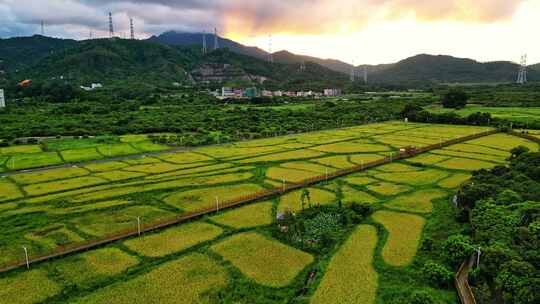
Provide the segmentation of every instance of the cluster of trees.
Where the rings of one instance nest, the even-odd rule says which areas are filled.
[[[458,193],[458,203],[462,209],[458,217],[463,222],[470,226],[470,230],[466,230],[461,234],[451,235],[445,243],[444,252],[448,266],[456,267],[478,249],[482,251],[480,264],[471,277],[475,293],[480,303],[493,302],[515,304],[527,304],[540,303],[540,294],[537,289],[540,284],[540,153],[527,153],[527,148],[519,147],[513,150],[510,166],[499,166],[489,171],[481,170],[475,173],[473,177]],[[436,276],[443,281],[448,274],[444,273]],[[432,273],[438,273],[431,266]]]

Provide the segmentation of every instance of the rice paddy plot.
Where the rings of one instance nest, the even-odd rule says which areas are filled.
[[[210,217],[210,220],[216,223],[234,228],[235,229],[242,229],[268,225],[272,223],[272,211],[273,203],[268,201],[249,205],[225,212],[222,214]]]
[[[45,265],[44,268],[48,269],[58,275],[60,279],[70,285],[75,285],[79,287],[84,287],[104,281],[111,277],[121,273],[139,263],[137,258],[130,255],[117,248],[108,247],[95,250],[62,259]]]
[[[56,152],[43,152],[39,153],[17,154],[10,157],[6,164],[6,167],[11,170],[18,170],[31,168],[44,167],[54,165],[62,164],[64,162],[62,160]]]
[[[145,134],[127,134],[129,135],[124,135],[120,136],[120,142],[127,143],[133,143],[138,142],[149,141],[148,136]]]
[[[0,278],[0,302],[8,304],[30,304],[43,302],[47,299],[56,295],[61,292],[61,287],[56,283],[50,279],[45,271],[40,269],[36,269],[28,271],[20,272],[4,278]]]
[[[119,144],[112,144],[106,145],[108,144],[98,146],[97,149],[99,153],[106,157],[122,156],[127,155],[140,153],[142,152],[134,148],[131,144],[127,143],[121,143]]]
[[[436,164],[436,166],[441,168],[450,169],[470,171],[474,171],[482,169],[488,169],[496,166],[495,163],[478,160],[469,159],[463,158],[452,158],[452,159],[444,161],[440,163]]]
[[[506,159],[505,157],[475,153],[457,151],[449,150],[441,149],[443,150],[436,150],[431,152],[433,153],[442,156],[463,158],[467,158],[486,161],[498,163],[503,163],[507,160]]]
[[[161,160],[155,157],[141,156],[143,157],[140,157],[128,159],[123,160],[123,162],[131,165],[137,165],[152,164],[161,162]]]
[[[150,176],[149,175],[148,179],[161,179],[178,176],[186,176],[190,175],[208,173],[206,174],[217,173],[218,171],[234,167],[232,164],[226,163],[215,164],[213,163],[199,163],[197,164],[190,164],[184,165],[183,164],[184,168],[174,172],[156,175]]]
[[[111,171],[99,173],[95,173],[94,176],[105,179],[111,181],[119,181],[124,180],[141,177],[146,175],[145,173],[135,172],[128,172],[120,170],[114,170],[116,171]]]
[[[417,167],[411,166],[401,163],[392,163],[377,167],[376,170],[384,172],[405,172],[417,171],[421,170]]]
[[[107,180],[97,177],[91,176],[85,176],[81,177],[62,180],[43,183],[32,184],[24,187],[24,191],[28,193],[28,195],[34,196],[63,191],[95,185],[103,183],[108,182]]]
[[[0,201],[6,201],[15,199],[23,197],[23,194],[19,189],[16,184],[13,183],[8,180],[0,178]]]
[[[149,141],[143,141],[141,142],[133,142],[132,141],[131,146],[140,151],[147,152],[152,152],[163,151],[169,149],[169,147],[162,145],[153,143]]]
[[[392,209],[403,211],[415,212],[422,213],[430,213],[433,209],[432,201],[441,198],[448,196],[448,193],[442,190],[436,189],[428,189],[426,190],[419,190],[412,193],[403,195],[396,198],[387,203],[386,206]]]
[[[302,150],[298,150],[286,152],[282,152],[263,156],[256,157],[239,161],[241,163],[251,163],[266,162],[283,161],[294,160],[307,159],[322,156],[323,154],[319,152],[308,149],[304,149]]]
[[[149,257],[161,257],[185,250],[196,245],[213,239],[220,235],[223,230],[217,226],[201,222],[193,222],[170,228],[163,231],[128,240],[124,242],[127,247],[140,254]]]
[[[375,221],[383,225],[388,233],[388,237],[382,251],[382,257],[387,264],[394,266],[406,266],[412,262],[419,246],[423,228],[425,224],[425,219],[420,216],[388,211],[378,211],[372,216]]]
[[[59,152],[64,160],[67,162],[80,162],[84,161],[95,160],[103,158],[104,156],[99,153],[98,152],[96,148],[86,148],[82,149],[77,149],[61,151]]]
[[[56,180],[73,178],[88,175],[89,171],[82,168],[62,168],[60,169],[53,169],[45,171],[41,171],[29,173],[24,173],[14,174],[10,176],[14,181],[20,184],[29,184],[46,182]]]
[[[375,182],[377,182],[378,181],[370,177],[366,176],[362,174],[356,174],[354,175],[350,175],[342,179],[346,182],[353,185],[362,186],[371,184]]]
[[[378,201],[378,199],[368,193],[358,190],[354,189],[353,187],[347,186],[343,186],[342,189],[342,196],[343,194],[342,203],[345,205],[350,205],[354,203],[360,203],[358,204],[366,203],[370,204]]]
[[[383,155],[373,154],[355,154],[357,155],[352,155],[349,157],[351,162],[355,165],[361,165],[369,163],[374,161],[383,159],[384,157]]]
[[[537,152],[539,149],[539,145],[531,141],[514,136],[506,134],[496,134],[466,142],[469,144],[485,146],[502,150],[509,151],[514,148],[521,145],[529,148],[533,152]]]
[[[400,183],[417,186],[433,184],[442,179],[448,177],[449,174],[443,171],[434,169],[425,169],[427,170],[408,172],[401,172],[385,173],[375,174],[374,177],[383,180],[391,182]]]
[[[115,161],[111,161],[113,162],[103,162],[92,164],[86,165],[85,168],[93,172],[103,172],[121,169],[129,166],[128,164],[121,162]]]
[[[142,224],[170,218],[175,215],[173,213],[149,206],[135,206],[117,210],[106,210],[93,212],[80,216],[71,218],[69,222],[77,227],[78,229],[87,234],[95,236],[104,236],[126,229],[137,229],[137,217],[140,217]]]
[[[329,167],[313,163],[307,162],[287,162],[289,163],[284,163],[280,165],[281,167],[286,168],[295,169],[314,172],[319,173],[320,175],[333,172],[337,170],[336,169]]]
[[[204,162],[213,161],[213,159],[207,156],[201,154],[190,152],[181,152],[177,153],[173,153],[165,154],[159,156],[160,159],[167,162],[171,162],[177,164],[190,164],[200,162]]]
[[[127,205],[131,204],[132,202],[125,200],[113,200],[111,201],[107,201],[95,203],[87,204],[79,204],[79,203],[71,205],[68,207],[63,206],[62,208],[54,208],[54,206],[49,206],[45,211],[50,214],[54,214],[59,215],[79,213],[89,211],[96,211],[102,209]]]
[[[451,176],[440,181],[439,181],[438,185],[441,187],[449,189],[453,189],[457,188],[463,183],[471,178],[471,174],[456,173],[451,175]]]
[[[356,142],[344,142],[310,148],[315,150],[330,153],[342,153],[344,154],[359,153],[366,152],[364,153],[375,152],[382,152],[392,150],[387,146],[383,145],[373,144],[362,142]]]
[[[164,173],[168,172],[175,171],[185,168],[185,165],[175,165],[170,163],[160,162],[159,163],[155,163],[147,164],[132,166],[122,169],[126,171],[137,172],[155,174]]]
[[[506,158],[510,156],[508,150],[501,150],[488,147],[471,144],[471,141],[465,143],[457,144],[446,147],[442,150],[446,151],[465,152],[474,154],[493,155],[491,156]]]
[[[188,212],[200,210],[210,207],[214,207],[221,203],[256,193],[263,189],[259,185],[253,184],[240,184],[236,185],[199,189],[174,193],[164,199],[167,204],[174,206]]]
[[[320,205],[328,205],[334,203],[336,199],[335,194],[329,191],[316,188],[306,188],[309,192],[309,199],[306,197],[304,201],[304,208],[309,208],[309,205],[313,206]],[[302,196],[303,190],[296,190],[283,195],[279,199],[278,212],[284,212],[288,210],[293,212],[297,212],[302,210],[302,202],[301,198]]]
[[[15,145],[17,146],[5,147],[0,148],[0,154],[8,155],[21,154],[26,154],[43,152],[40,146],[38,145]]]
[[[247,277],[262,285],[278,288],[289,285],[296,276],[307,266],[313,262],[313,257],[309,254],[281,243],[275,240],[268,239],[263,236],[252,232],[235,235],[212,246],[211,249],[225,259],[229,261]]]
[[[276,180],[283,180],[290,183],[299,183],[307,179],[321,175],[320,173],[309,171],[300,170],[292,169],[277,167],[272,167],[267,170],[266,175],[269,178]]]
[[[360,303],[365,304],[375,303],[378,285],[378,275],[373,266],[373,259],[374,251],[377,245],[377,231],[373,226],[365,225],[361,225],[356,228],[351,235],[332,258],[320,283],[310,302],[313,304],[325,304],[329,303],[352,304]]]
[[[382,195],[389,196],[393,196],[401,193],[410,191],[412,189],[411,188],[407,186],[390,183],[382,182],[377,182],[379,183],[374,183],[367,186],[367,189]]]
[[[132,304],[136,303],[157,304],[183,304],[206,303],[205,295],[210,292],[219,290],[227,286],[228,280],[226,270],[208,257],[201,254],[193,254],[165,263],[147,273],[138,276],[130,280],[118,282],[98,290],[82,298],[70,301],[74,303],[111,304]]]
[[[407,160],[407,162],[416,163],[427,165],[431,165],[450,159],[450,157],[449,156],[439,155],[429,153],[425,153],[414,157]]]
[[[311,161],[324,165],[329,166],[340,169],[344,169],[353,167],[354,165],[353,163],[349,162],[348,157],[349,156],[344,155],[342,156],[334,156],[315,159],[311,160]]]
[[[40,245],[41,248],[53,249],[59,246],[63,246],[78,242],[85,240],[83,238],[73,231],[69,230],[65,225],[61,224],[54,224],[24,235],[26,239],[33,241]]]

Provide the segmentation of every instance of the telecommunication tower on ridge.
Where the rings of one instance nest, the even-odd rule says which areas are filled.
[[[41,35],[44,36],[45,36],[45,24],[44,20],[41,20]]]
[[[271,33],[269,36],[269,40],[268,61],[271,63],[275,62],[274,61],[272,50],[272,36]]]
[[[131,40],[135,40],[135,34],[134,27],[133,18],[130,18],[130,38]]]
[[[214,28],[214,50],[217,50],[219,47],[218,37],[217,28]]]
[[[112,38],[114,37],[114,30],[113,23],[112,14],[113,13],[109,12],[109,37]]]
[[[202,49],[202,53],[205,54],[206,54],[208,50],[207,49],[206,32],[207,31],[203,31],[202,38],[203,42]]]
[[[518,75],[517,82],[519,84],[525,84],[527,81],[527,56],[526,54],[521,56],[520,67]]]

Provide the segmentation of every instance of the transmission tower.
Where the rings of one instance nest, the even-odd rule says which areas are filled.
[[[202,49],[202,53],[205,54],[207,53],[207,46],[206,35],[206,31],[203,31],[202,37],[203,43]]]
[[[113,13],[109,12],[109,37],[112,38],[114,37],[114,32],[113,21],[112,14]]]
[[[352,63],[350,75],[350,81],[353,82],[355,81],[356,75],[356,69],[354,64],[354,60],[353,59]]]
[[[45,24],[44,20],[41,20],[41,35],[44,36],[45,36]]]
[[[521,57],[520,67],[518,75],[517,83],[520,84],[525,84],[527,81],[527,56],[526,54]]]
[[[217,32],[217,28],[214,28],[214,50],[217,50],[219,47],[218,36]]]
[[[367,67],[364,67],[364,83],[367,84],[368,82],[368,72]]]
[[[302,59],[302,61],[300,65],[300,72],[304,72],[306,69],[306,67],[304,59]]]
[[[271,63],[275,62],[274,61],[272,50],[272,36],[270,33],[269,38],[269,49],[268,53],[269,53],[268,57],[268,61]]]
[[[133,20],[134,19],[130,18],[130,36],[131,40],[135,40],[135,36],[134,25]]]

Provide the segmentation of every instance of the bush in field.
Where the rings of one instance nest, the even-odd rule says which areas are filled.
[[[443,254],[442,254],[446,261],[453,266],[456,266],[460,264],[470,257],[475,250],[470,237],[458,234],[450,236],[444,243],[442,250]]]
[[[442,99],[442,103],[444,108],[449,108],[460,109],[465,107],[469,98],[469,96],[465,92],[458,90],[452,90],[443,95]]]
[[[436,263],[432,261],[427,261],[424,265],[422,269],[423,274],[426,279],[437,286],[446,288],[450,286],[452,282],[453,277],[453,273],[444,266],[440,264]]]
[[[529,152],[530,151],[529,148],[521,145],[519,146],[514,148],[509,152],[512,154],[511,159],[516,158],[520,156]]]

